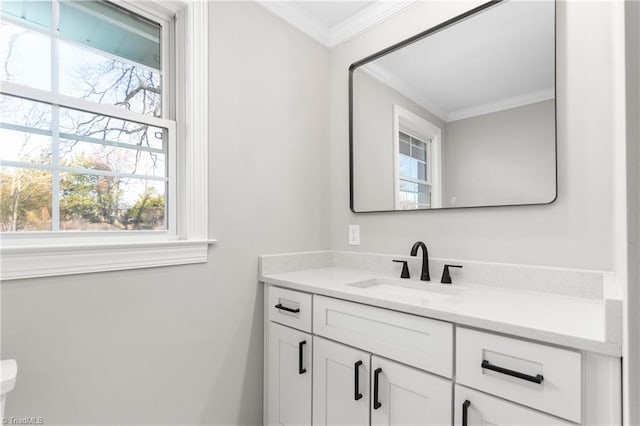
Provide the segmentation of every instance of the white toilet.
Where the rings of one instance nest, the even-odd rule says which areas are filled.
[[[0,361],[0,374],[1,378],[0,391],[0,418],[4,418],[4,411],[6,398],[8,393],[14,388],[17,374],[17,364],[16,360],[10,359],[12,360],[4,360]]]

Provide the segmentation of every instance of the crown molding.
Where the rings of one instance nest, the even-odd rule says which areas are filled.
[[[475,106],[470,108],[461,109],[448,114],[447,122],[451,122],[474,117],[528,105],[552,99],[555,97],[555,91],[552,87],[538,91],[527,93],[514,97],[502,99],[497,101]]]
[[[443,121],[447,123],[519,107],[528,105],[552,99],[555,97],[555,90],[551,88],[536,91],[513,97],[498,100],[498,101],[487,103],[449,112],[435,104],[425,97],[418,95],[419,91],[415,89],[398,77],[381,66],[373,63],[369,63],[361,67],[367,74],[393,89],[431,113]]]
[[[419,2],[419,0],[408,0],[406,1],[383,1],[377,2],[367,7],[338,24],[331,28],[329,32],[329,47],[336,46],[381,23],[411,6]]]
[[[350,39],[397,14],[412,5],[416,4],[420,0],[392,1],[383,1],[377,2],[363,9],[335,26],[330,27],[310,16],[293,2],[258,0],[258,4],[328,48],[334,47]]]
[[[275,15],[287,22],[291,25],[325,46],[329,47],[330,41],[329,27],[310,17],[299,8],[292,2],[270,1],[263,1],[259,0],[257,3]]]
[[[447,122],[449,114],[443,109],[424,97],[419,95],[419,91],[415,89],[415,88],[381,66],[372,62],[362,66],[361,69],[375,79],[395,90],[410,100],[414,102],[434,115],[444,122]]]

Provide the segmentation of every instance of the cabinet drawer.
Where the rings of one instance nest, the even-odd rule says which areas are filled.
[[[457,328],[456,355],[456,374],[458,383],[496,395],[576,422],[581,422],[581,353],[463,328]]]
[[[495,397],[457,385],[456,384],[454,403],[454,426],[479,426],[483,425],[506,426],[574,426],[574,424]],[[466,423],[463,421],[466,413]]]
[[[315,295],[314,300],[313,329],[315,334],[346,343],[373,353],[447,377],[452,377],[453,355],[453,326],[448,323],[374,307]]]
[[[312,296],[309,294],[271,286],[269,286],[268,293],[268,301],[269,303],[267,307],[269,320],[307,332],[311,332],[312,311]]]

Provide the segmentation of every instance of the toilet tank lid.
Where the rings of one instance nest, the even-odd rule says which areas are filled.
[[[0,393],[4,395],[5,393],[9,392],[14,388],[17,374],[17,362],[13,359],[8,360],[4,360],[0,361],[0,372],[1,380]]]

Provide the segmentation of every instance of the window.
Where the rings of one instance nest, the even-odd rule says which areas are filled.
[[[395,171],[395,182],[394,189],[395,209],[409,210],[414,209],[436,208],[441,206],[441,158],[440,154],[441,134],[441,129],[424,118],[398,105],[393,105],[393,120],[394,144],[393,167]]]
[[[0,98],[0,232],[53,231],[81,231],[167,230],[168,202],[174,195],[169,192],[172,156],[170,142],[175,139],[175,121],[163,119],[162,94],[171,79],[161,67],[163,55],[168,50],[161,48],[161,26],[107,3],[95,1],[54,1],[49,2],[37,1],[8,1],[3,4],[1,30],[3,44],[0,59],[3,64],[2,77],[4,93]],[[123,114],[117,114],[105,105],[121,107]]]
[[[0,94],[0,231],[2,238],[2,278],[53,275],[206,261],[206,177],[206,85],[206,18],[206,2],[160,4],[121,1],[51,0],[47,1],[3,1],[0,31],[0,58],[2,62]],[[50,258],[52,252],[60,253],[62,264],[43,265],[41,271],[27,272],[22,262]],[[154,247],[154,254],[140,254],[142,247]],[[172,51],[178,45],[187,47]]]
[[[400,131],[399,136],[399,199],[401,209],[429,208],[431,204],[431,189],[432,183],[430,162],[431,156],[431,140],[423,141]]]

